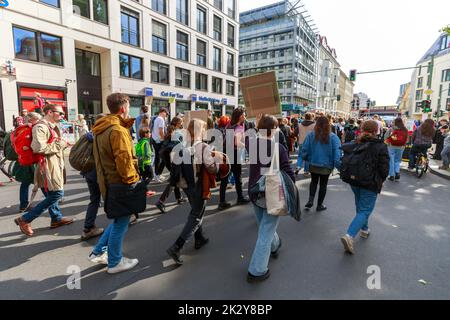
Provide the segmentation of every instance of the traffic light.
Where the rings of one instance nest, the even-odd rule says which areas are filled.
[[[337,95],[337,100],[338,102],[341,101],[341,95]]]
[[[350,81],[356,81],[356,76],[357,70],[353,69],[351,70],[350,71]]]
[[[352,100],[351,104],[353,109],[354,107],[355,109],[355,100]]]
[[[431,112],[431,102],[430,100],[426,100],[422,102],[423,111],[424,113],[428,113]]]
[[[367,107],[370,107],[371,105],[371,100],[369,100],[371,99],[367,100]]]

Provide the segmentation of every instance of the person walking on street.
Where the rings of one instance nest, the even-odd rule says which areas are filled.
[[[308,134],[314,131],[315,125],[315,123],[313,119],[313,114],[311,113],[307,113],[306,112],[304,122],[303,120],[301,124],[299,124],[298,134],[299,154],[298,152],[297,168],[295,172],[296,175],[298,175],[302,167],[304,167],[304,171],[305,175],[309,175],[309,166],[307,162],[302,160],[302,147],[305,140]]]
[[[218,163],[222,162],[222,155],[215,152],[212,147],[203,141],[206,134],[207,126],[206,122],[198,119],[194,119],[190,121],[188,128],[188,139],[186,146],[183,150],[182,163],[177,165],[173,170],[174,176],[172,177],[184,190],[188,197],[191,208],[187,221],[181,233],[172,246],[167,250],[167,254],[174,260],[177,265],[182,265],[183,261],[180,256],[182,250],[185,244],[194,236],[195,242],[194,246],[197,251],[209,242],[209,239],[204,236],[202,225],[203,219],[206,207],[206,202],[211,196],[209,186],[212,178],[215,186],[215,180],[219,167]]]
[[[282,243],[277,231],[280,217],[268,213],[267,208],[258,201],[258,195],[250,193],[253,186],[256,185],[263,174],[272,164],[267,162],[260,157],[270,157],[273,162],[274,157],[275,145],[278,140],[273,141],[278,125],[278,121],[274,116],[265,114],[261,116],[257,124],[257,127],[260,133],[258,137],[251,137],[246,148],[257,145],[257,159],[250,164],[249,181],[249,192],[255,214],[258,226],[258,236],[248,269],[247,281],[251,283],[264,281],[271,275],[268,266],[270,257],[277,259]],[[295,183],[295,176],[290,164],[288,152],[285,147],[279,144],[279,159],[280,170],[284,171]],[[268,152],[260,152],[265,149]]]
[[[349,120],[348,124],[346,124],[343,131],[344,131],[343,140],[342,138],[342,143],[349,143],[353,141],[357,138],[357,135],[358,125],[356,125],[355,120],[353,118]]]
[[[450,136],[449,125],[445,125],[439,129],[444,138],[443,149],[441,153],[441,157],[443,161],[443,165],[439,167],[439,169],[444,170],[449,170],[450,160]]]
[[[58,124],[64,115],[64,112],[61,106],[49,104],[44,107],[45,117],[34,126],[32,130],[32,140],[31,147],[33,152],[41,156],[35,175],[35,188],[40,188],[45,195],[45,199],[33,208],[20,217],[15,219],[15,222],[23,233],[28,236],[32,236],[34,232],[31,227],[32,222],[48,209],[51,219],[50,229],[56,228],[73,223],[73,219],[63,218],[59,205],[59,201],[63,198],[64,193],[63,188],[65,177],[64,151],[69,145],[65,140],[61,138],[61,133]]]
[[[171,122],[163,145],[160,151],[160,156],[162,157],[168,171],[171,173],[170,182],[166,187],[164,191],[157,202],[156,207],[162,212],[160,213],[165,213],[166,211],[165,203],[173,189],[178,204],[181,204],[187,201],[182,197],[180,188],[176,186],[176,184],[172,178],[172,163],[170,155],[174,147],[180,143],[183,143],[183,119],[179,117],[174,117]]]
[[[400,180],[400,168],[402,160],[402,156],[406,146],[408,139],[408,131],[403,122],[402,118],[396,118],[392,127],[387,134],[387,138],[385,141],[388,146],[388,150],[390,159],[389,174],[389,181],[396,181]]]
[[[133,185],[139,182],[140,178],[138,173],[137,162],[132,144],[130,133],[130,129],[134,123],[134,119],[129,119],[130,101],[128,96],[118,93],[114,93],[107,97],[107,104],[110,114],[96,122],[93,128],[94,138],[94,155],[96,164],[97,178],[98,183],[102,196],[106,200],[106,192],[109,186],[118,184],[127,185]],[[122,252],[123,241],[128,228],[130,217],[128,214],[114,219],[109,225],[104,232],[89,256],[89,260],[94,263],[103,264],[108,264],[107,272],[113,274],[129,270],[135,267],[140,262],[136,259],[130,259],[123,257]]]
[[[418,154],[421,153],[427,156],[427,151],[432,145],[433,139],[435,135],[434,122],[432,119],[426,119],[420,126],[420,127],[415,130],[412,137],[413,145],[410,152],[409,159],[409,164],[408,169],[410,172],[414,172]]]
[[[343,181],[350,184],[355,197],[356,211],[356,215],[349,227],[346,234],[340,239],[346,252],[354,255],[354,240],[358,233],[363,238],[368,238],[370,234],[368,222],[369,218],[374,210],[378,196],[381,192],[383,184],[389,173],[389,156],[386,144],[378,138],[378,123],[372,120],[368,120],[363,123],[362,128],[362,132],[357,141],[343,146],[344,156],[342,160],[341,177]]]
[[[138,115],[135,121],[135,132],[138,133],[142,125],[142,121],[144,117],[147,117],[148,121],[150,121],[150,118],[149,107],[145,105],[144,104],[141,108],[141,111],[139,117]],[[150,127],[149,123],[147,126]]]
[[[231,166],[231,172],[234,177],[237,196],[237,205],[243,205],[247,204],[251,201],[243,195],[242,182],[242,159],[241,155],[245,148],[244,136],[245,132],[245,112],[243,108],[239,107],[233,110],[230,124],[227,129],[231,129],[234,133],[234,136],[227,133],[224,138],[224,151],[230,156]],[[230,203],[226,202],[226,192],[229,179],[230,178],[226,177],[221,180],[220,189],[220,197],[218,209],[221,210],[225,210],[232,206]],[[227,150],[227,146],[230,145],[229,140],[233,140],[234,137],[234,143],[231,143],[233,150]]]
[[[159,154],[159,152],[163,144],[166,134],[167,129],[165,121],[169,114],[168,110],[162,107],[159,111],[159,115],[152,122],[151,126],[152,130],[151,135],[151,139],[155,155],[154,165],[155,171],[155,180],[162,183],[161,175],[164,169],[165,165]]]
[[[432,157],[436,160],[442,160],[441,156],[442,150],[443,152],[444,140],[445,138],[442,133],[440,129],[441,128],[449,124],[447,120],[443,119],[439,121],[437,129],[435,135],[433,139],[433,143],[436,144],[435,152],[434,153]]]
[[[320,180],[320,187],[317,207],[317,211],[324,211],[328,208],[323,204],[326,194],[329,177],[335,168],[340,168],[341,148],[340,150],[341,145],[340,141],[336,134],[330,132],[331,128],[328,119],[325,117],[321,117],[316,121],[315,130],[309,134],[306,138],[302,148],[302,155],[303,159],[309,162],[312,179],[310,186],[309,200],[305,207],[307,209],[311,209],[314,204],[314,200],[319,182]]]

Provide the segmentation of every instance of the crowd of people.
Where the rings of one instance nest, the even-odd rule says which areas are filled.
[[[155,197],[155,191],[150,190],[150,182],[168,182],[155,204],[162,214],[166,212],[165,203],[173,190],[178,205],[190,205],[190,210],[186,222],[178,237],[166,251],[177,265],[183,265],[181,251],[193,237],[195,249],[199,250],[210,242],[202,226],[207,202],[211,200],[211,190],[220,187],[218,210],[225,210],[233,206],[226,200],[227,192],[232,181],[237,194],[237,205],[253,204],[258,228],[258,237],[248,269],[247,280],[253,283],[269,278],[268,259],[278,257],[283,242],[277,231],[280,216],[269,214],[264,202],[264,194],[254,193],[252,188],[271,166],[276,157],[280,169],[294,182],[301,171],[310,181],[308,202],[304,206],[304,210],[311,210],[316,202],[316,212],[328,210],[325,202],[329,178],[333,172],[339,171],[342,180],[350,185],[355,197],[356,215],[341,239],[346,253],[355,254],[354,240],[359,234],[363,239],[370,236],[369,222],[385,180],[400,181],[400,166],[407,144],[411,143],[409,168],[413,170],[417,154],[428,150],[434,142],[438,145],[434,154],[443,158],[443,167],[448,169],[450,154],[450,138],[448,122],[442,121],[436,126],[432,120],[426,120],[410,135],[401,117],[394,120],[388,129],[377,115],[370,119],[345,119],[319,113],[307,113],[300,117],[278,119],[272,115],[260,115],[254,123],[247,120],[244,107],[235,108],[232,115],[213,119],[210,114],[207,122],[196,118],[185,124],[183,114],[172,117],[167,109],[161,108],[157,115],[150,116],[148,106],[143,106],[140,115],[135,119],[129,117],[130,101],[126,95],[115,93],[107,97],[107,105],[110,113],[98,115],[91,132],[84,132],[92,145],[92,155],[95,164],[89,171],[81,172],[87,183],[90,198],[81,239],[85,240],[100,237],[88,258],[91,262],[107,265],[107,272],[112,274],[132,269],[140,261],[123,257],[122,246],[129,225],[139,221],[139,212],[115,215],[106,229],[97,227],[96,220],[102,197],[105,202],[105,211],[110,218],[107,206],[116,189],[126,187],[124,193],[140,197],[140,184],[145,186],[143,197]],[[64,110],[58,105],[48,104],[43,107],[43,118],[37,113],[25,114],[19,127],[28,126],[32,133],[29,147],[37,158],[30,167],[16,163],[15,178],[22,183],[20,189],[20,210],[22,215],[14,220],[24,235],[33,236],[32,222],[48,210],[51,218],[51,228],[57,228],[73,223],[72,219],[63,217],[59,204],[64,194],[66,175],[64,152],[71,145],[62,138],[58,124],[64,116]],[[40,188],[45,198],[33,208],[30,203],[29,188],[34,183],[33,194]],[[243,190],[243,166],[249,164],[248,193]],[[138,134],[138,143],[133,142],[132,131]],[[250,152],[251,146],[257,146],[256,156]],[[299,158],[293,163],[290,156],[296,154]],[[217,129],[213,135],[207,132],[211,129]],[[169,177],[162,175],[166,168]],[[21,158],[22,150],[16,150]]]

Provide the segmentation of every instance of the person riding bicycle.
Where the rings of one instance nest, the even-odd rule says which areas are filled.
[[[432,146],[433,139],[435,134],[434,121],[431,119],[426,119],[420,126],[413,134],[412,139],[413,145],[409,157],[409,164],[408,171],[413,172],[416,166],[417,156],[420,154],[427,156],[428,149]]]

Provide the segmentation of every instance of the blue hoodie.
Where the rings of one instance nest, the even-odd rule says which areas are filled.
[[[331,169],[335,168],[339,169],[341,165],[341,143],[339,139],[336,134],[330,133],[329,144],[323,144],[320,142],[315,140],[315,132],[310,132],[307,136],[303,144],[302,151],[302,158],[307,161],[313,166]]]

